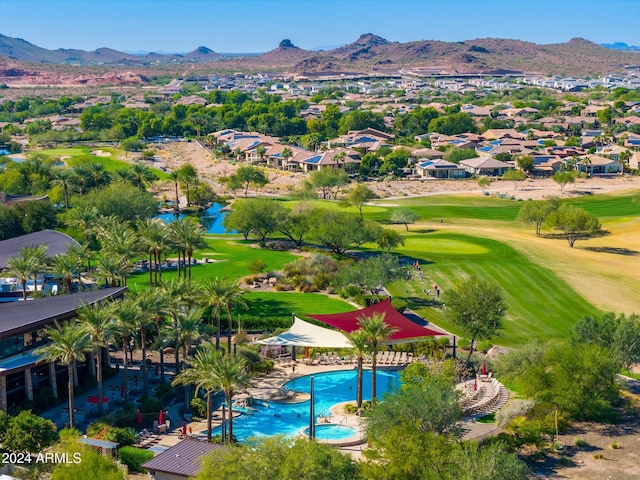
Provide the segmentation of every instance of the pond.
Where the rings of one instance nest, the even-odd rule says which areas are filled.
[[[219,203],[213,203],[210,207],[205,210],[199,215],[197,217],[207,233],[210,234],[214,234],[237,233],[234,231],[227,232],[223,226],[223,221],[225,217],[229,212],[223,209],[226,205]],[[170,223],[175,220],[175,215],[172,213],[163,213],[156,216],[167,223]],[[185,217],[187,215],[180,213],[179,218]]]

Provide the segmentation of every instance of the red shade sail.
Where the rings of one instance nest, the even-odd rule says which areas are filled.
[[[444,333],[424,327],[407,318],[396,310],[391,304],[391,300],[388,298],[380,302],[360,310],[336,314],[304,315],[308,317],[341,330],[348,333],[352,332],[359,329],[358,319],[364,316],[370,317],[375,313],[384,314],[384,321],[390,326],[398,330],[391,335],[391,341],[386,343],[401,343],[424,337],[444,335]]]

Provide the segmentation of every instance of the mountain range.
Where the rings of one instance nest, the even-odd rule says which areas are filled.
[[[587,75],[621,70],[628,65],[640,66],[640,55],[635,52],[606,48],[582,38],[575,38],[565,43],[543,45],[517,40],[491,38],[477,39],[460,42],[429,41],[393,42],[368,32],[347,45],[320,51],[301,49],[285,38],[275,49],[260,54],[224,55],[203,46],[185,54],[148,53],[144,55],[126,53],[107,48],[90,51],[75,49],[48,50],[21,39],[0,35],[0,63],[14,67],[28,68],[23,64],[14,62],[29,62],[28,69],[46,70],[45,64],[127,67],[135,69],[139,67],[192,63],[195,70],[238,69],[252,70],[259,69],[276,70],[305,75],[382,72],[421,67],[431,71],[452,74],[480,74],[533,73],[571,75]]]

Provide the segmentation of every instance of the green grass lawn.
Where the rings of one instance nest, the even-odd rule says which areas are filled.
[[[251,292],[247,294],[247,302],[250,310],[245,314],[257,317],[270,318],[291,318],[292,314],[326,314],[352,311],[356,308],[340,299],[329,297],[323,294],[315,293],[273,292]],[[241,320],[244,312],[238,312]]]
[[[233,236],[214,237],[206,239],[209,248],[199,250],[194,257],[200,261],[192,267],[192,279],[198,280],[217,277],[239,278],[250,274],[249,267],[255,259],[262,259],[267,265],[266,271],[281,269],[284,264],[294,260],[298,257],[286,251],[275,251],[252,247],[249,242],[239,240]],[[139,273],[131,276],[128,280],[128,284],[133,288],[146,288],[148,284],[148,273]],[[163,273],[163,279],[168,280],[177,276],[177,270],[170,270]],[[202,263],[204,257],[212,259],[213,263]]]
[[[109,172],[114,172],[119,169],[128,167],[131,164],[126,161],[117,159],[126,153],[122,150],[109,147],[98,147],[92,148],[81,146],[76,147],[47,149],[37,152],[54,157],[67,156],[72,158],[66,159],[66,164],[71,167],[75,166],[79,162],[87,158],[104,165],[105,170]],[[157,168],[150,168],[157,175],[160,180],[168,180],[167,173]],[[111,154],[111,156],[105,156],[105,157],[93,155],[90,152],[98,149]]]
[[[424,279],[421,283],[415,275],[409,282],[397,282],[389,288],[393,295],[404,299],[423,316],[453,333],[461,334],[460,330],[446,317],[446,292],[459,280],[472,275],[497,283],[503,289],[509,309],[500,335],[493,341],[501,345],[511,346],[524,343],[531,339],[545,339],[566,337],[573,324],[582,317],[600,313],[553,272],[534,263],[511,247],[499,241],[455,233],[435,232],[433,233],[407,235],[405,246],[397,249],[398,253],[421,261]],[[441,301],[445,303],[445,309],[431,307],[423,290],[433,290],[433,284],[438,284],[442,291]]]

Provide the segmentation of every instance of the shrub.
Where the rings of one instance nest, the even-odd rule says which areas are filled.
[[[585,440],[578,438],[576,438],[574,444],[575,442],[575,446],[579,448],[588,448],[589,446],[589,445]]]
[[[357,410],[356,406],[353,404],[349,403],[344,405],[344,410],[346,413],[350,413],[352,414],[356,412]]]
[[[56,429],[51,421],[38,416],[27,410],[21,412],[16,416],[10,419],[8,424],[3,443],[3,447],[9,451],[20,452],[37,452],[54,444],[58,439],[58,434]]]
[[[470,348],[471,344],[470,340],[465,338],[459,338],[457,343],[457,347],[461,349],[466,350]]]
[[[103,439],[109,441],[115,442],[120,444],[120,446],[130,446],[138,442],[139,438],[137,433],[131,428],[126,428],[112,427],[104,434]]]
[[[141,413],[153,413],[157,412],[162,409],[161,401],[156,398],[146,395],[142,397],[140,404],[140,409]]]
[[[142,472],[145,470],[140,466],[154,457],[154,453],[144,449],[126,446],[119,449],[119,458],[120,462],[126,465],[131,471]]]
[[[160,384],[155,388],[155,391],[154,396],[158,399],[160,400],[166,393],[171,392],[173,388],[169,382],[165,382]]]
[[[476,350],[481,352],[483,353],[487,353],[489,349],[491,349],[493,345],[491,341],[489,340],[485,340],[478,342],[476,349]]]
[[[616,442],[615,441],[612,445],[611,443],[611,449],[620,449],[622,448],[620,444]]]
[[[262,259],[254,259],[250,265],[249,265],[248,269],[250,273],[257,274],[262,272],[266,269],[267,265]]]
[[[207,407],[207,402],[203,399],[198,397],[194,397],[191,401],[191,405],[192,409],[196,416],[201,417],[206,417]]]

